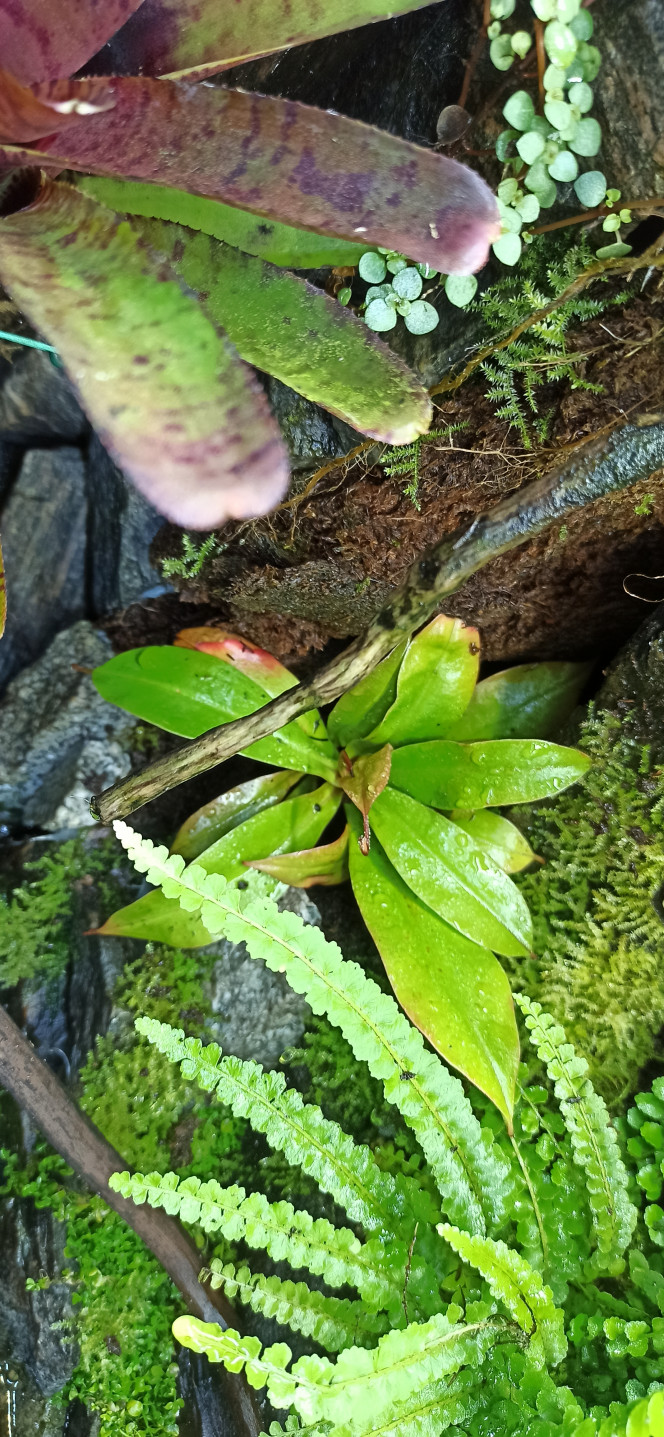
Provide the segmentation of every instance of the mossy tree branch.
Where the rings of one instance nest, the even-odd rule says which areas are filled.
[[[291,689],[252,714],[216,728],[105,791],[91,805],[93,814],[105,824],[126,816],[156,796],[209,769],[312,708],[332,702],[364,676],[404,638],[429,620],[440,608],[444,600],[490,560],[512,550],[578,509],[649,477],[652,472],[664,466],[664,415],[649,415],[586,444],[535,483],[501,501],[494,509],[475,519],[469,529],[451,534],[414,563],[404,584],[390,604],[381,610],[367,630],[307,684]]]

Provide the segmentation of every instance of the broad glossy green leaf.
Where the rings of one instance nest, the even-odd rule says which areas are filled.
[[[542,861],[533,851],[526,839],[517,826],[502,816],[487,808],[473,813],[462,810],[454,810],[448,816],[465,832],[507,873],[519,872],[533,863]]]
[[[308,888],[314,886],[338,886],[349,878],[348,858],[349,829],[347,825],[342,834],[330,843],[310,849],[250,862],[247,866],[260,870],[277,881],[299,888]]]
[[[417,896],[462,934],[489,949],[508,956],[526,956],[531,950],[532,924],[525,900],[512,881],[471,838],[449,819],[389,786],[376,800],[371,810],[370,825],[397,871]]]
[[[407,252],[414,260],[446,272],[466,273],[481,267],[499,227],[495,196],[477,173],[454,160],[338,114],[288,100],[236,90],[141,78],[105,79],[113,110],[79,119],[61,134],[48,134],[33,151],[33,163],[64,168],[161,184],[188,190],[295,226],[347,239]],[[69,81],[69,97],[75,102],[85,81]],[[38,86],[36,95],[48,99],[49,87]]]
[[[138,15],[126,24],[109,47],[108,62],[113,73],[181,74],[202,78],[245,60],[419,8],[423,0],[334,0],[334,4],[323,6],[315,0],[237,0],[231,5],[215,0],[144,0]]]
[[[162,253],[191,290],[199,294],[209,316],[224,329],[244,359],[276,377],[307,398],[322,405],[362,432],[395,445],[410,442],[429,427],[432,415],[432,402],[417,377],[362,321],[333,298],[300,278],[210,238],[161,221],[133,220],[149,246]]]
[[[0,282],[58,352],[101,439],[127,475],[157,508],[176,522],[192,528],[213,528],[228,518],[264,513],[283,495],[290,468],[281,438],[257,379],[167,266],[143,247],[128,223],[70,186],[47,180],[34,171],[17,176],[0,206]]]
[[[589,767],[590,758],[580,751],[541,740],[500,740],[462,744],[444,740],[411,745],[394,751],[391,772],[391,784],[422,802],[441,809],[463,808],[471,810],[532,802],[556,794],[580,779]]]
[[[465,626],[461,620],[438,616],[416,636],[407,649],[398,674],[396,698],[378,725],[367,737],[367,743],[377,747],[388,742],[395,746],[442,737],[459,718],[469,704],[477,678],[479,663],[479,635],[476,629]]]
[[[83,176],[77,182],[78,186],[104,204],[118,212],[177,223],[211,236],[239,250],[274,264],[299,269],[317,268],[323,266],[356,266],[368,246],[328,236],[319,235],[274,221],[267,221],[248,211],[169,187],[110,178]]]
[[[552,662],[537,664],[525,664],[493,674],[479,683],[464,714],[447,733],[446,737],[464,741],[505,738],[527,738],[546,737],[557,730],[573,710],[593,666],[588,663]]]
[[[140,6],[142,0],[105,0],[101,3],[83,3],[79,0],[0,0],[0,58],[2,65],[19,79],[28,83],[54,79],[74,73],[103,45],[107,42]]]
[[[351,740],[362,739],[379,723],[396,698],[398,672],[407,647],[407,641],[403,641],[362,680],[340,697],[328,716],[327,727],[331,738],[342,748],[347,746]]]
[[[189,649],[166,646],[149,646],[119,654],[93,672],[93,682],[104,698],[142,719],[183,737],[194,738],[216,726],[256,711],[265,704],[265,692],[237,669],[213,656]],[[333,780],[336,769],[336,751],[326,738],[319,739],[309,736],[294,722],[244,750],[247,756],[284,768],[317,774]]]
[[[339,784],[343,791],[362,815],[363,821],[362,852],[368,852],[370,844],[369,821],[370,810],[378,795],[383,792],[389,780],[392,754],[392,747],[387,743],[382,749],[352,759],[343,751],[340,757],[337,771]]]
[[[271,699],[298,685],[298,679],[270,653],[225,630],[209,627],[198,627],[180,631],[175,640],[175,647],[186,647],[212,654],[237,669],[255,682]],[[312,710],[300,716],[294,721],[307,733],[320,739],[325,738],[325,729],[318,710]]]
[[[374,838],[369,855],[363,857],[356,842],[351,841],[349,851],[351,882],[362,916],[378,948],[394,993],[409,1017],[448,1062],[461,1071],[495,1103],[511,1128],[519,1053],[519,1043],[509,982],[495,955],[460,934],[414,895],[389,861],[381,845]],[[361,832],[361,823],[355,813],[348,816],[357,838]]]
[[[190,863],[220,838],[260,812],[282,801],[298,782],[302,775],[286,771],[279,771],[254,778],[223,793],[197,810],[181,825],[171,847],[171,853],[180,854]]]
[[[196,862],[208,873],[217,873],[229,879],[240,878],[245,872],[245,865],[253,859],[262,858],[272,853],[285,854],[313,846],[336,813],[341,799],[340,790],[326,784],[308,794],[284,801],[259,813],[215,842],[200,855]],[[210,942],[210,936],[198,916],[184,911],[176,899],[166,899],[160,888],[155,890],[113,914],[98,932],[103,934],[129,936],[187,948],[205,946]]]

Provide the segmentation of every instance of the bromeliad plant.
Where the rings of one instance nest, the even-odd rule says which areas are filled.
[[[187,914],[202,920],[209,937],[245,942],[250,956],[285,974],[290,984],[342,1031],[358,1061],[364,1061],[419,1142],[433,1183],[425,1188],[408,1173],[381,1165],[371,1148],[360,1145],[276,1075],[150,1018],[138,1018],[137,1030],[208,1094],[240,1115],[295,1167],[300,1166],[346,1213],[351,1226],[336,1226],[286,1202],[269,1203],[262,1193],[171,1173],[115,1173],[110,1185],[124,1196],[177,1215],[201,1236],[225,1241],[204,1276],[242,1304],[317,1343],[329,1355],[303,1355],[293,1362],[291,1348],[181,1315],[172,1328],[179,1342],[245,1376],[289,1417],[270,1427],[271,1437],[303,1431],[317,1437],[436,1437],[448,1427],[459,1437],[511,1432],[517,1437],[664,1437],[664,1274],[660,1196],[663,1109],[661,1080],[636,1102],[628,1148],[640,1172],[628,1174],[608,1113],[561,1028],[535,1003],[517,998],[541,1066],[535,1081],[523,1067],[512,1133],[451,1075],[392,1001],[355,963],[344,961],[337,947],[292,913],[280,912],[252,874],[246,890],[144,840],[118,822],[116,832],[138,868]],[[244,1259],[228,1261],[228,1242],[266,1251],[273,1260],[319,1279],[314,1285],[252,1270]]]
[[[520,666],[478,682],[479,633],[454,619],[439,616],[410,641],[404,642],[334,706],[326,724],[314,711],[248,748],[248,756],[280,768],[231,789],[192,815],[177,833],[171,852],[231,881],[258,867],[273,881],[302,887],[351,881],[360,910],[380,952],[389,980],[404,1009],[437,1049],[491,1098],[511,1123],[518,1061],[518,1040],[509,983],[496,955],[528,956],[533,942],[528,907],[510,876],[536,860],[517,827],[493,810],[555,794],[582,776],[590,760],[581,752],[541,740],[571,708],[588,670],[584,665],[556,663]],[[117,656],[94,672],[95,686],[106,699],[169,731],[191,739],[220,723],[246,715],[297,682],[291,673],[266,653],[216,629],[185,630],[174,647],[144,647]],[[192,947],[210,939],[200,914],[185,912],[168,892],[153,891],[115,913],[100,931]],[[346,826],[321,847],[315,846],[342,807]]]
[[[272,374],[369,435],[391,443],[407,443],[429,427],[432,403],[416,377],[356,318],[324,293],[279,266],[355,265],[369,245],[405,251],[418,263],[465,274],[482,265],[497,229],[496,201],[478,174],[451,160],[344,117],[278,98],[198,83],[244,60],[418,6],[421,0],[332,0],[326,14],[315,0],[235,0],[231,6],[215,0],[65,0],[0,0],[0,279],[21,309],[56,347],[94,425],[119,464],[161,511],[188,528],[212,529],[228,518],[262,514],[281,498],[288,478],[287,456],[276,424],[249,364]],[[55,177],[64,172],[96,177],[65,184]],[[67,78],[87,68],[88,78]]]

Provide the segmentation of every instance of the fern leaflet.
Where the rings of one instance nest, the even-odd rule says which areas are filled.
[[[622,1255],[629,1243],[636,1223],[637,1213],[629,1198],[627,1173],[619,1153],[617,1139],[603,1099],[596,1093],[587,1075],[588,1065],[566,1041],[564,1030],[535,1002],[522,995],[515,994],[515,1000],[524,1014],[531,1041],[545,1064],[561,1108],[561,1113],[570,1136],[574,1160],[584,1171],[597,1248],[587,1264],[589,1272],[622,1269]]]
[[[336,1352],[350,1345],[372,1346],[388,1328],[387,1314],[368,1312],[362,1303],[332,1296],[309,1288],[307,1284],[251,1272],[246,1266],[237,1267],[231,1262],[224,1264],[215,1259],[201,1275],[202,1280],[209,1279],[212,1289],[223,1287],[231,1302],[237,1298],[256,1312],[313,1339],[329,1351]]]
[[[567,1350],[567,1343],[564,1333],[564,1312],[554,1305],[551,1290],[543,1284],[541,1277],[515,1250],[508,1248],[504,1242],[469,1235],[447,1224],[441,1224],[438,1231],[463,1259],[478,1270],[486,1280],[494,1297],[504,1303],[511,1315],[530,1340],[531,1353],[541,1361],[555,1365],[563,1359]]]

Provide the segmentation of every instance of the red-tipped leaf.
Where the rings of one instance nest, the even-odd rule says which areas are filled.
[[[19,177],[0,208],[0,279],[20,307],[59,352],[97,432],[122,469],[163,513],[187,528],[214,528],[230,517],[244,517],[265,512],[282,496],[288,480],[287,456],[257,380],[168,267],[143,246],[127,222],[69,186],[42,179],[32,171]]]
[[[482,266],[499,228],[496,200],[481,177],[460,163],[353,120],[292,101],[233,90],[140,78],[106,80],[115,108],[80,120],[60,135],[51,135],[32,151],[35,158],[83,172],[121,176],[190,190],[299,227],[392,248],[445,272],[468,273]],[[48,99],[49,86],[37,88],[38,98]],[[71,81],[71,99],[85,81]]]
[[[142,0],[0,0],[0,57],[2,64],[18,78],[30,83],[69,76],[78,69],[104,45],[141,5]]]
[[[326,845],[282,855],[276,855],[260,860],[247,861],[246,866],[260,870],[276,880],[293,887],[306,888],[317,886],[338,886],[349,878],[348,859],[349,829],[348,824],[339,837]]]

